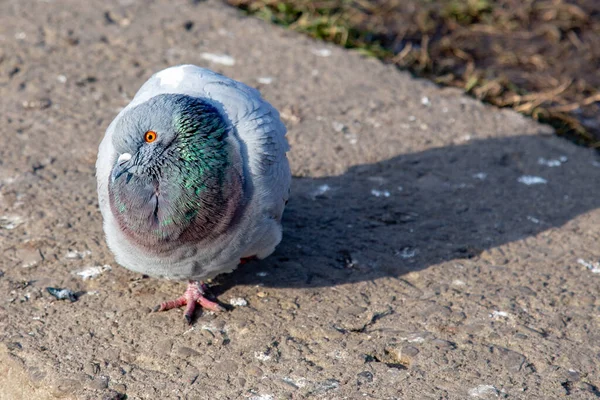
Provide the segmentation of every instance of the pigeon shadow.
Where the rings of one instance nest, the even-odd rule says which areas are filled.
[[[283,240],[274,254],[264,260],[243,265],[232,273],[218,277],[219,293],[235,285],[250,285],[259,284],[269,287],[320,287],[369,280],[387,276],[395,277],[446,261],[475,257],[482,251],[525,238],[564,224],[576,216],[600,206],[600,192],[594,184],[600,171],[593,161],[596,153],[575,146],[562,139],[552,136],[516,136],[469,141],[464,144],[399,155],[391,159],[371,164],[354,166],[342,175],[320,178],[294,178],[292,188],[292,196],[285,213]]]

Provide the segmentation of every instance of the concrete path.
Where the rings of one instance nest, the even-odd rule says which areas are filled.
[[[594,153],[552,135],[552,130],[511,112],[487,107],[453,90],[443,90],[389,66],[243,16],[215,1],[153,1],[5,0],[0,3],[0,387],[0,399],[272,399],[551,399],[570,395],[581,400],[600,397],[600,265],[600,219],[599,164]],[[155,304],[180,294],[183,284],[148,279],[119,267],[105,245],[96,201],[94,168],[97,147],[107,125],[153,71],[179,63],[196,63],[256,86],[280,110],[288,126],[294,182],[282,246],[269,259],[247,265],[213,282],[213,292],[236,308],[220,315],[200,314],[192,329],[186,326],[180,311],[148,313]],[[45,290],[49,286],[81,292],[77,302],[58,301]]]

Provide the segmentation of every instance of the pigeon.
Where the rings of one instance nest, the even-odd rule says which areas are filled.
[[[261,97],[257,90],[212,71],[192,65],[179,65],[157,72],[140,88],[133,99],[110,124],[100,145],[96,165],[97,188],[106,241],[118,264],[132,271],[159,278],[188,281],[187,291],[180,298],[160,304],[153,310],[162,311],[185,306],[185,318],[190,324],[197,305],[212,311],[224,310],[217,302],[207,299],[205,281],[219,274],[233,271],[238,265],[252,259],[262,259],[271,254],[282,239],[282,215],[290,194],[291,174],[287,156],[289,146],[285,137],[286,129],[276,109]]]

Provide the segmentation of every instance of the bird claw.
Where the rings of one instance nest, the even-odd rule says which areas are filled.
[[[193,315],[197,304],[198,305],[207,310],[218,312],[225,311],[225,308],[217,303],[207,299],[204,295],[207,288],[205,284],[197,281],[190,281],[184,295],[175,300],[164,302],[154,308],[152,312],[166,311],[175,308],[186,306],[184,316],[188,324],[192,325]]]

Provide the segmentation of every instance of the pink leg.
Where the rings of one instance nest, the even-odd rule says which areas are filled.
[[[197,303],[203,308],[215,312],[224,311],[224,308],[215,302],[208,300],[204,296],[207,287],[204,283],[196,281],[189,281],[188,286],[184,295],[175,300],[164,302],[155,308],[154,311],[164,311],[181,307],[186,305],[185,314],[184,314],[188,324],[191,324],[194,311]]]

